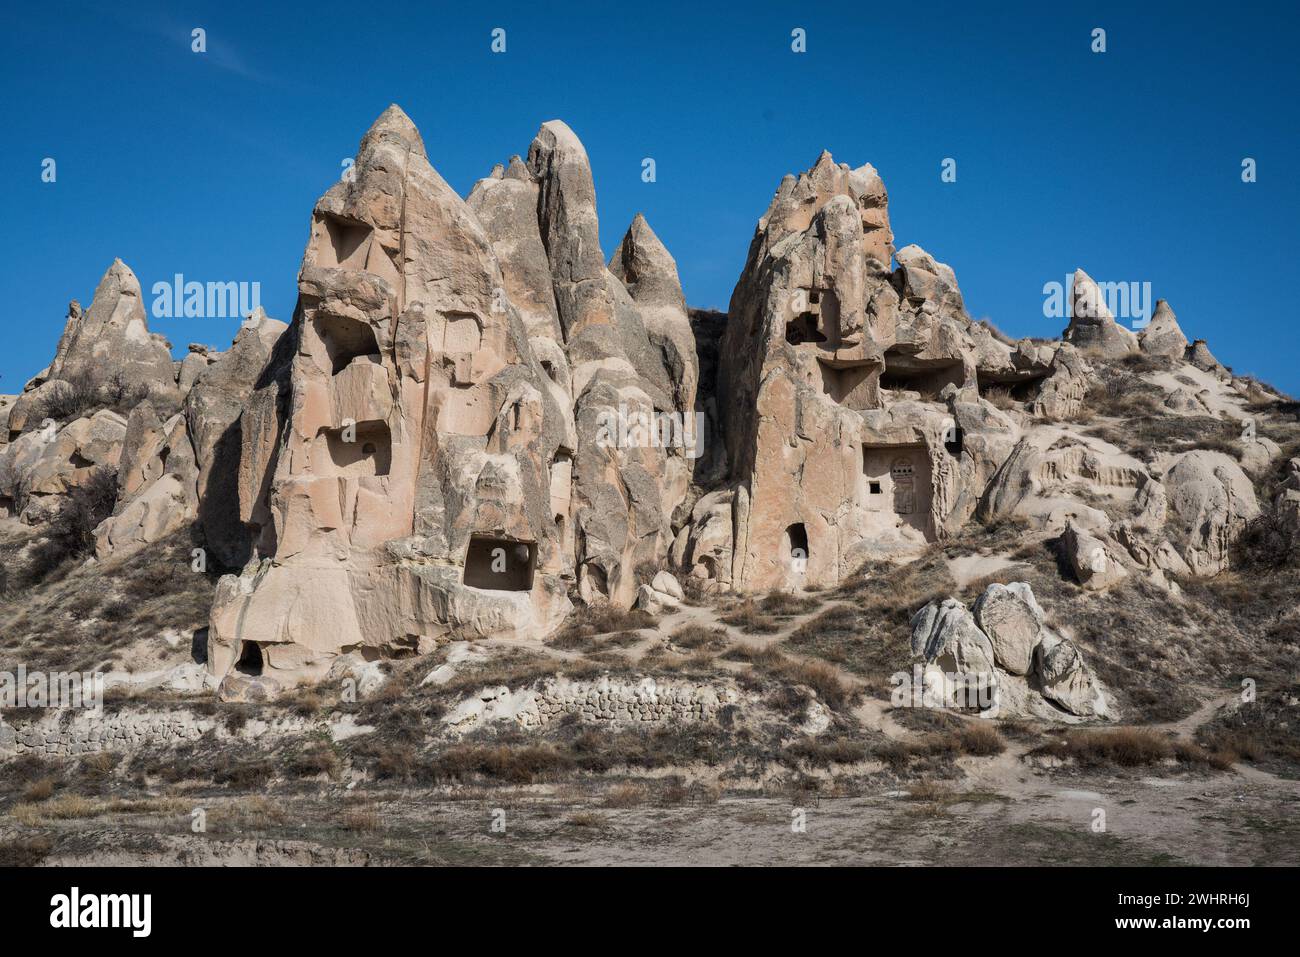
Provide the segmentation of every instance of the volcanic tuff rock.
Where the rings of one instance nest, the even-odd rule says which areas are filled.
[[[1132,574],[1174,591],[1179,579],[1224,570],[1232,543],[1259,510],[1250,477],[1265,478],[1281,450],[1268,439],[1245,446],[1239,463],[1217,451],[1130,455],[1090,397],[1101,373],[1143,362],[1162,370],[1145,378],[1169,416],[1233,417],[1255,393],[1215,360],[1202,340],[1189,344],[1163,299],[1140,337],[1117,325],[1094,281],[1076,271],[1065,341],[1011,339],[969,316],[954,270],[914,243],[895,250],[884,183],[871,165],[852,169],[823,152],[808,172],[785,177],[757,226],[727,314],[687,311],[674,259],[639,213],[605,260],[589,156],[562,121],[544,123],[525,154],[493,169],[462,201],[432,168],[416,126],[394,105],[364,135],[352,171],[316,202],[291,325],[253,313],[225,352],[195,345],[181,362],[148,330],[138,281],[120,260],[109,267],[86,313],[74,301],[53,362],[0,410],[0,513],[40,525],[100,470],[117,470],[117,506],[95,532],[97,556],[108,560],[191,526],[217,566],[240,571],[221,578],[211,615],[207,668],[226,698],[252,700],[359,660],[426,651],[449,638],[548,637],[578,601],[672,612],[695,589],[750,593],[836,585],[870,558],[910,557],[980,521],[1014,521],[1055,541],[1065,565],[1086,589],[1108,588]],[[1104,715],[1108,705],[1076,646],[1048,629],[1027,585],[989,588],[971,613],[955,600],[923,608],[913,625],[918,658],[955,671],[988,670],[1014,713]],[[1300,465],[1274,494],[1284,513],[1300,516]],[[1100,429],[1070,423],[1097,417]]]
[[[1166,300],[1160,298],[1156,304],[1155,312],[1147,326],[1138,335],[1141,350],[1146,353],[1181,360],[1186,354],[1189,344],[1178,323],[1175,313]]]
[[[1118,324],[1113,316],[1099,287],[1083,270],[1075,271],[1071,294],[1071,322],[1063,334],[1064,339],[1081,348],[1092,349],[1109,358],[1116,358],[1135,353],[1139,348],[1138,339],[1136,335]]]
[[[977,681],[988,691],[978,703],[981,711],[993,709],[1002,716],[1025,715],[1047,718],[1113,717],[1113,709],[1104,689],[1075,644],[1045,627],[1046,616],[1027,582],[1014,582],[1008,585],[990,584],[974,605],[974,616],[956,599],[933,600],[911,619],[913,657],[924,664],[923,678],[931,692],[941,693],[947,706],[969,709],[977,705],[969,691]]]

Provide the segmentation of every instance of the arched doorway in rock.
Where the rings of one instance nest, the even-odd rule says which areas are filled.
[[[787,581],[794,586],[800,584],[806,576],[810,554],[808,537],[805,525],[801,523],[794,523],[787,527],[783,535],[782,553],[787,569]]]
[[[242,674],[253,676],[259,676],[263,673],[264,663],[262,650],[258,642],[245,640],[241,644],[241,651],[240,656],[235,666],[235,670]]]

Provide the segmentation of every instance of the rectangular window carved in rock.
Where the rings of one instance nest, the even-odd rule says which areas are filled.
[[[513,591],[529,591],[532,587],[536,558],[536,543],[486,536],[471,536],[466,555],[463,584],[482,589]]]

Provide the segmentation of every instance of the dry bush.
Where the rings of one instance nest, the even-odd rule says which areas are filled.
[[[634,632],[639,629],[653,628],[657,622],[654,616],[641,609],[623,610],[611,605],[606,604],[597,606],[582,606],[568,621],[565,626],[549,640],[549,644],[557,648],[568,650],[584,650],[592,646],[595,636],[620,632]]]
[[[694,624],[687,624],[674,631],[670,637],[672,643],[679,647],[692,650],[720,651],[728,646],[729,640],[727,631],[722,628],[712,628]]]
[[[720,616],[721,621],[748,634],[771,634],[780,630],[780,624],[768,613],[761,609],[757,602],[751,599],[746,599],[737,603]]]
[[[982,720],[960,721],[953,716],[940,712],[933,712],[947,719],[938,723],[943,729],[902,740],[892,740],[881,743],[872,749],[872,755],[896,772],[912,769],[914,764],[932,772],[943,771],[950,775],[953,771],[955,759],[963,755],[985,757],[1002,753],[1006,746],[1001,734],[991,725]]]
[[[34,867],[44,862],[53,848],[54,842],[50,837],[40,834],[29,835],[21,834],[5,840],[0,840],[0,867]]]
[[[575,766],[572,756],[546,743],[517,745],[456,744],[433,756],[422,770],[422,775],[435,783],[463,782],[483,778],[517,784],[528,784],[540,779],[556,777]]]
[[[25,802],[39,802],[47,800],[54,794],[55,786],[54,780],[47,777],[34,782],[27,786],[23,792],[21,800]]]
[[[783,757],[792,763],[802,763],[812,767],[824,768],[836,764],[852,764],[862,761],[866,758],[866,746],[861,742],[856,742],[843,738],[823,739],[810,738],[800,740],[790,745],[784,750]]]
[[[1082,767],[1110,767],[1133,768],[1150,766],[1161,763],[1174,755],[1173,744],[1166,734],[1142,728],[1121,728],[1107,731],[1071,731],[1029,753],[1034,756],[1046,756],[1072,761]]]
[[[628,808],[638,806],[644,802],[645,792],[641,786],[630,783],[614,786],[606,795],[604,801],[604,806],[608,808]]]
[[[819,598],[812,596],[800,596],[789,592],[773,591],[763,598],[759,604],[761,611],[774,616],[783,617],[797,616],[809,613],[820,607],[822,602]]]
[[[1266,502],[1259,515],[1248,523],[1232,545],[1231,557],[1234,567],[1249,571],[1272,570],[1300,564],[1300,525],[1273,502]]]

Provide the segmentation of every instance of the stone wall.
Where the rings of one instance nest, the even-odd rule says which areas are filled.
[[[526,729],[538,729],[568,714],[576,715],[583,721],[633,724],[672,721],[695,722],[716,720],[722,708],[740,703],[740,695],[734,687],[683,682],[656,682],[652,677],[634,681],[622,681],[605,677],[592,681],[575,681],[559,677],[514,692],[504,686],[487,688],[463,700],[443,718],[445,723],[460,730],[467,730],[484,722],[513,721]]]

